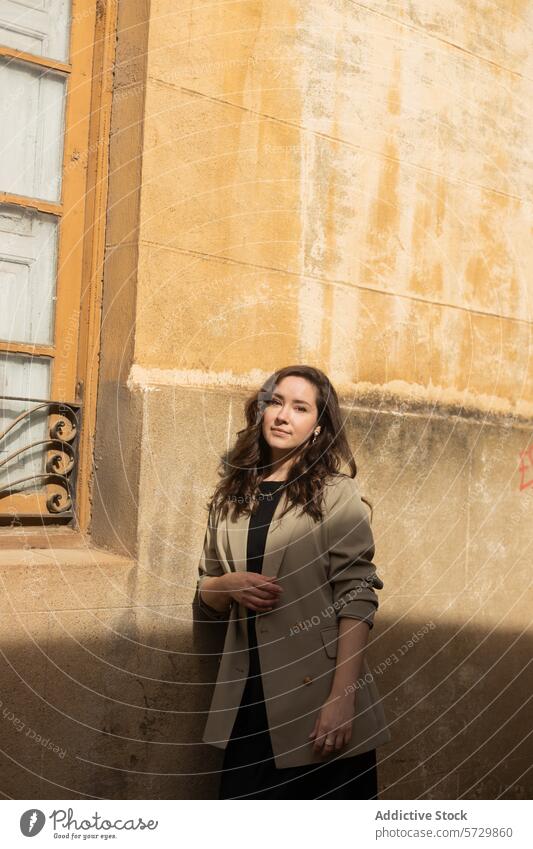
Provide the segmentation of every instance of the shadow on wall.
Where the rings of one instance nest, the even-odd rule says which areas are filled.
[[[200,742],[217,669],[217,651],[224,636],[225,624],[213,622],[191,627],[188,605],[180,613],[170,607],[166,623],[161,608],[156,611],[129,610],[94,612],[68,611],[13,615],[9,638],[4,637],[1,654],[0,712],[1,790],[6,797],[52,799],[121,798],[216,798],[223,752]],[[389,626],[383,613],[372,631],[367,660],[382,697],[393,740],[378,750],[381,799],[532,798],[531,677],[532,637],[505,629],[485,633],[469,627],[410,622]]]

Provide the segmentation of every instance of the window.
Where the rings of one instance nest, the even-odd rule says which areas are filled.
[[[106,27],[104,4],[87,0],[0,0],[0,503],[1,523],[18,524],[34,521],[65,522],[80,526],[75,509],[80,483],[78,476],[81,424],[88,425],[81,401],[84,379],[79,332],[88,343],[83,308],[92,272],[88,236],[94,241],[94,187],[101,174],[94,174],[101,154],[100,143],[90,143],[101,132],[103,64],[95,74],[95,61],[102,58],[102,37],[97,41],[98,28]]]

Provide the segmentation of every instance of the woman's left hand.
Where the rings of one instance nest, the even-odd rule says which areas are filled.
[[[318,714],[313,730],[308,737],[314,739],[313,750],[316,754],[326,756],[334,752],[339,751],[350,741],[355,710],[355,701],[353,693],[337,695],[331,693]]]

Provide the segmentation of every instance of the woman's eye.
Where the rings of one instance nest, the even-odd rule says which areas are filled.
[[[270,404],[281,404],[280,400],[275,398],[267,402]],[[305,408],[301,406],[297,406],[296,409],[299,411],[303,412],[307,412],[307,408]]]

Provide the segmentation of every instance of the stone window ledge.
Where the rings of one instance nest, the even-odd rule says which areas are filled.
[[[109,608],[130,608],[137,603],[134,597],[144,588],[138,586],[137,563],[135,559],[94,547],[84,537],[83,544],[71,537],[74,546],[67,547],[64,540],[56,547],[49,544],[45,547],[34,546],[28,537],[25,546],[7,547],[8,539],[0,537],[0,613],[5,616],[25,614],[39,614],[56,610],[91,610]],[[157,587],[150,587],[146,588],[157,598]]]

